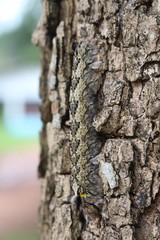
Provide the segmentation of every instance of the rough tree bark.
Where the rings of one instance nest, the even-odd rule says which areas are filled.
[[[133,239],[140,240],[160,240],[160,194],[159,190],[160,164],[159,133],[160,89],[160,16],[160,0],[60,0],[43,0],[43,13],[33,36],[33,42],[41,48],[42,58],[42,71],[40,81],[41,113],[43,128],[40,136],[41,142],[41,157],[39,167],[39,175],[42,179],[42,187],[40,213],[41,240],[100,239],[112,240],[116,239],[129,240]],[[69,100],[70,102],[70,115],[69,112]]]

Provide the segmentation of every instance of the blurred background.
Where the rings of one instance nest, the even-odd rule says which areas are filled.
[[[39,60],[39,53],[37,48],[31,44],[31,35],[37,24],[41,10],[41,5],[40,0],[0,0],[0,240],[33,240],[38,239],[38,209],[40,198],[40,186],[37,176],[37,167],[39,159],[39,142],[38,137],[41,126],[39,107],[40,100],[38,94],[40,69]]]

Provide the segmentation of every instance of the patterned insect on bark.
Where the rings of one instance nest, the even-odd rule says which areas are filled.
[[[70,108],[71,130],[71,158],[72,180],[71,178],[72,185],[75,195],[80,196],[83,204],[85,205],[87,203],[94,204],[101,198],[102,194],[102,186],[101,179],[99,176],[99,166],[98,161],[96,158],[100,151],[103,143],[102,138],[97,133],[92,125],[93,119],[97,112],[97,93],[100,87],[102,81],[102,77],[101,62],[99,59],[99,50],[96,44],[92,44],[84,42],[82,43],[76,48],[73,61],[72,78],[70,93]]]

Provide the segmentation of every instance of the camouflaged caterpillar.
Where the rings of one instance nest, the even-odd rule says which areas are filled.
[[[92,44],[84,42],[77,46],[75,52],[73,62],[72,77],[70,93],[70,109],[71,131],[71,173],[72,175],[71,180],[72,188],[74,192],[75,196],[78,196],[82,198],[84,203],[87,202],[93,204],[98,201],[102,194],[102,186],[101,179],[99,176],[99,164],[97,158],[102,146],[102,142],[101,138],[97,133],[92,125],[93,119],[97,112],[97,93],[100,87],[102,78],[101,73],[100,67],[102,63],[99,59],[99,50],[96,44]]]

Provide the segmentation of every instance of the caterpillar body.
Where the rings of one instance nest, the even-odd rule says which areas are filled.
[[[102,73],[99,69],[100,69],[101,61],[98,59],[99,55],[99,50],[96,44],[92,44],[84,42],[82,43],[76,48],[73,61],[72,77],[70,95],[70,108],[71,130],[71,159],[72,187],[76,195],[82,197],[84,203],[87,202],[93,204],[101,197],[102,193],[102,186],[101,179],[99,176],[99,164],[97,158],[102,146],[102,139],[95,130],[93,126],[93,119],[97,112],[98,104],[97,98],[97,94],[99,90],[101,85]]]

